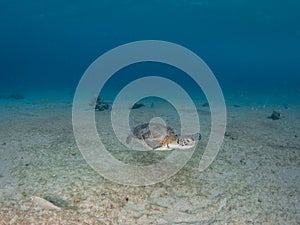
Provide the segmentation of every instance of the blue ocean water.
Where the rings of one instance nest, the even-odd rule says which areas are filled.
[[[299,224],[300,163],[300,0],[89,0],[45,0],[33,1],[1,0],[0,5],[0,160],[0,224],[25,224],[29,223],[54,224],[270,224]],[[131,42],[144,40],[160,40],[178,44],[196,53],[210,67],[218,81],[225,97],[226,113],[221,100],[215,104],[205,98],[205,93],[190,76],[178,68],[158,62],[142,62],[123,67],[109,78],[100,93],[103,101],[92,91],[88,95],[88,105],[80,99],[76,88],[86,70],[99,56],[114,48]],[[138,110],[124,100],[115,111],[111,104],[124,86],[144,76],[162,76],[179,84],[193,98],[196,108],[190,108],[179,98],[172,102],[167,99],[149,97],[141,100]],[[131,138],[136,126],[151,122],[152,119],[159,119],[172,129],[161,143],[155,140],[151,143],[166,144],[173,139],[178,144],[183,141],[175,135],[197,134],[200,130],[201,137],[189,162],[185,162],[189,153],[177,151],[135,151],[124,144]],[[97,155],[101,150],[105,150],[126,166],[121,167],[107,155]],[[166,88],[149,82],[149,88],[163,92]],[[202,129],[180,134],[183,127]],[[149,138],[147,131],[139,140]],[[172,97],[177,97],[177,90],[171,91]],[[164,163],[175,152],[177,156]],[[195,118],[193,114],[199,115],[199,121]]]
[[[110,49],[129,42],[141,40],[162,40],[177,43],[189,49],[199,55],[213,71],[219,82],[223,91],[239,95],[247,93],[263,93],[267,95],[281,95],[285,93],[298,99],[300,94],[300,13],[300,3],[296,0],[289,0],[284,2],[277,0],[252,1],[242,0],[223,1],[219,0],[155,0],[151,1],[123,0],[81,1],[77,0],[27,1],[3,0],[0,6],[0,25],[1,29],[0,44],[0,65],[1,69],[0,82],[1,93],[19,92],[18,93],[49,91],[64,91],[73,93],[83,73],[96,58]],[[197,88],[192,81],[166,66],[151,66],[147,64],[125,69],[122,74],[113,78],[107,85],[106,90],[117,90],[123,85],[141,75],[153,73],[170,75],[176,80],[190,89]]]

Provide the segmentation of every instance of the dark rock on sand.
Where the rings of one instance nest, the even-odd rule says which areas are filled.
[[[230,132],[226,131],[224,135],[232,140],[237,140],[238,139],[237,135],[234,134]]]
[[[136,103],[130,108],[132,109],[136,109],[146,106],[144,104],[140,103]]]
[[[21,100],[25,98],[24,95],[17,93],[11,93],[13,94],[5,95],[0,96],[0,99],[15,100]]]
[[[96,102],[95,110],[97,111],[101,111],[108,110],[109,108],[109,104],[103,100],[100,96],[98,96]]]
[[[202,107],[209,107],[209,103],[208,102],[204,102],[206,103],[202,104]]]
[[[274,120],[279,120],[281,117],[282,119],[282,117],[281,113],[277,111],[273,111],[273,113],[271,114],[272,115],[267,118]]]
[[[8,97],[8,99],[13,99],[18,100],[26,98],[24,96],[24,95],[17,93],[12,93],[14,94],[10,94]]]

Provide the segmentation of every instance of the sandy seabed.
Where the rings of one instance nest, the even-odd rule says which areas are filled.
[[[72,129],[72,108],[71,101],[32,101],[26,100],[0,102],[0,224],[241,224],[300,224],[300,105],[295,104],[285,108],[279,105],[244,104],[227,101],[227,132],[222,146],[216,159],[206,171],[199,172],[198,163],[207,143],[209,135],[210,115],[206,107],[199,109],[202,137],[191,160],[175,175],[160,183],[149,186],[134,187],[117,184],[102,177],[87,164],[76,145]],[[164,157],[164,152],[141,153],[125,151],[120,143],[116,142],[113,131],[107,123],[101,123],[100,135],[108,149],[113,150],[116,157],[128,162],[151,163]],[[150,107],[146,106],[132,112],[135,123],[140,123],[152,115],[165,114],[159,106]],[[47,209],[33,204],[31,196],[37,196],[45,199],[60,207],[62,211]],[[110,121],[110,111],[96,112],[96,121]],[[280,109],[283,116],[280,120],[272,120],[267,118],[273,111]],[[170,116],[170,125],[177,118]]]

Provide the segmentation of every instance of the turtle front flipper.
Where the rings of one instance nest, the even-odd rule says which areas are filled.
[[[150,140],[144,139],[144,141],[150,148],[154,150],[161,147],[162,145],[162,143],[156,141],[152,141]]]

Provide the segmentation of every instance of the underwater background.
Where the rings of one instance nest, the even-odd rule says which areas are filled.
[[[0,8],[0,224],[131,224],[205,224],[209,225],[230,224],[299,224],[300,214],[300,0],[146,0],[39,0],[33,1],[1,0]],[[142,40],[161,40],[178,44],[194,52],[210,67],[217,79],[225,97],[226,113],[222,101],[215,105],[214,98],[206,99],[201,89],[192,78],[179,69],[162,63],[146,62],[132,64],[117,71],[105,84],[100,93],[101,98],[88,87],[88,102],[81,102],[80,91],[75,92],[77,85],[87,69],[99,56],[116,47],[127,43]],[[170,94],[168,99],[146,97],[135,104],[119,101],[119,108],[111,104],[120,93],[127,84],[146,76],[162,76],[176,82],[190,95],[196,107],[189,109],[180,92],[158,82],[149,83],[150,91]],[[179,144],[182,126],[198,128],[196,114],[199,118],[201,139],[195,144],[194,139],[188,146],[196,147],[183,150]],[[152,138],[144,124],[161,120],[169,127],[167,136]],[[142,96],[144,85],[136,85],[134,91],[125,93],[125,97]],[[110,163],[109,158],[95,154],[104,147],[117,163]],[[160,145],[169,151],[157,151],[145,143]],[[201,160],[210,163],[208,168],[201,171]],[[173,142],[179,149],[168,148],[168,140]],[[217,150],[206,155],[209,144]],[[218,97],[217,89],[209,89],[210,94]],[[144,147],[142,151],[133,151],[131,146]],[[178,153],[170,162],[164,160]],[[119,161],[126,166],[118,167]],[[138,170],[127,170],[128,166]]]
[[[223,91],[238,96],[247,93],[257,94],[262,93],[264,98],[269,98],[281,96],[298,101],[300,93],[300,13],[300,2],[296,0],[281,1],[277,0],[233,0],[229,1],[215,0],[153,0],[149,1],[131,0],[99,0],[86,1],[74,0],[30,1],[2,0],[0,10],[0,26],[1,30],[0,43],[0,65],[1,69],[0,86],[1,93],[31,93],[35,95],[48,92],[56,93],[60,92],[73,93],[82,75],[89,65],[100,55],[113,48],[129,42],[148,39],[169,41],[182,45],[199,55],[212,70],[217,78]],[[113,77],[107,84],[106,90],[116,91],[129,81],[146,74],[153,74],[163,70],[167,77],[169,73],[180,83],[191,89],[196,88],[192,81],[183,76],[177,75],[171,68],[148,64],[125,69],[122,75]]]

